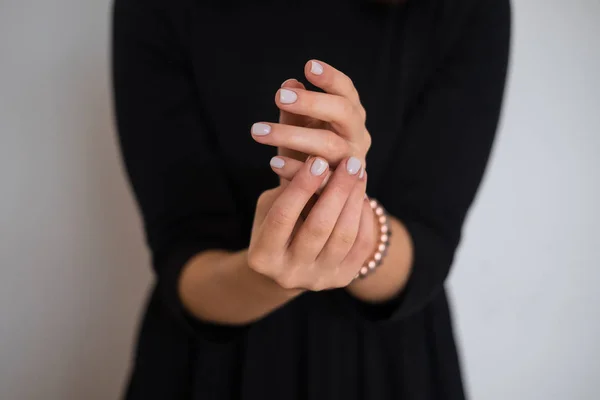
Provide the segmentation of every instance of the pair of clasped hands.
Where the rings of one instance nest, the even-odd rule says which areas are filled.
[[[371,137],[365,126],[366,114],[353,83],[349,77],[324,62],[312,60],[305,65],[305,77],[314,85],[322,89],[325,93],[308,91],[303,84],[294,79],[286,80],[276,94],[275,102],[281,111],[279,123],[258,122],[251,127],[252,136],[258,143],[278,147],[278,156],[271,159],[271,167],[281,178],[280,186],[264,192],[258,199],[248,253],[248,265],[255,271],[269,277],[285,289],[320,290],[344,287],[350,284],[365,261],[373,255],[377,241],[377,223],[365,193],[367,181],[365,158],[371,144]]]

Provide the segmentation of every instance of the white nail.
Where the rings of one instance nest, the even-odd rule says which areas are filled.
[[[326,169],[327,169],[328,165],[326,161],[320,158],[315,158],[315,159],[312,164],[310,171],[312,175],[318,176],[322,175]]]
[[[362,179],[364,175],[365,169],[366,168],[362,167],[360,172],[359,179]]]
[[[279,169],[284,167],[285,163],[285,162],[282,158],[278,157],[274,157],[270,160],[270,164],[273,168],[277,168]]]
[[[280,102],[284,104],[291,104],[297,101],[297,95],[294,91],[287,89],[280,89]]]
[[[347,167],[347,172],[351,175],[355,175],[358,173],[361,168],[361,163],[359,159],[355,157],[350,157],[347,162],[346,169]]]
[[[271,126],[267,124],[261,123],[256,123],[252,125],[251,132],[253,135],[262,136],[269,134],[271,131]]]
[[[322,75],[323,71],[324,70],[322,65],[319,63],[315,61],[311,61],[311,70],[310,68],[311,73],[312,73],[316,75]]]

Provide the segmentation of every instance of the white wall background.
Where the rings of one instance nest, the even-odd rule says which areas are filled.
[[[148,261],[134,204],[121,172],[112,127],[108,73],[109,2],[9,0],[0,0],[0,398],[8,400],[117,399],[127,370],[138,313],[149,282]],[[600,3],[596,0],[549,1],[515,0],[515,29],[512,72],[502,128],[487,179],[469,219],[452,282],[467,379],[473,400],[597,399],[600,388],[600,216],[600,77]]]

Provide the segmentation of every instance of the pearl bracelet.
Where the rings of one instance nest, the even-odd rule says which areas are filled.
[[[389,246],[389,241],[391,234],[389,219],[386,210],[374,199],[370,199],[369,203],[374,212],[379,224],[379,230],[380,234],[378,243],[377,250],[371,259],[368,260],[361,268],[354,279],[360,278],[360,279],[364,278],[381,265],[382,261],[387,254]]]

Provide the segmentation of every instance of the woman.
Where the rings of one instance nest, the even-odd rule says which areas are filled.
[[[465,399],[444,284],[460,237],[461,228],[483,174],[498,121],[507,65],[510,15],[508,0],[410,0],[404,4],[345,0],[229,2],[225,4],[198,0],[115,0],[113,66],[117,122],[125,164],[142,213],[157,280],[141,328],[127,399]],[[373,212],[369,198],[376,199],[389,213]]]

